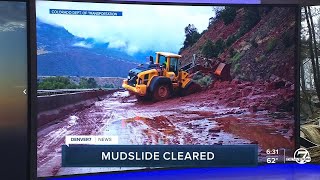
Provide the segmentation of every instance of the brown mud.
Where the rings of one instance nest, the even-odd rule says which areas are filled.
[[[272,82],[233,82],[217,82],[207,90],[184,97],[175,97],[165,101],[153,103],[149,102],[139,102],[126,91],[115,92],[101,101],[97,101],[93,106],[78,112],[70,114],[67,118],[59,119],[49,125],[38,129],[38,176],[49,176],[79,173],[98,172],[120,170],[120,168],[61,168],[61,145],[65,144],[65,135],[115,135],[119,137],[119,144],[127,145],[134,144],[142,145],[159,144],[189,144],[208,145],[258,144],[259,148],[260,162],[265,160],[266,150],[275,148],[294,149],[294,137],[293,91],[292,84]]]

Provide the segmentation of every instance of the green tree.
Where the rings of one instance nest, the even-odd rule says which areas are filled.
[[[115,87],[114,84],[108,84],[108,83],[104,85],[104,88],[114,88]]]
[[[97,83],[94,78],[89,78],[88,81],[88,88],[97,88],[98,87]]]
[[[182,49],[184,49],[191,46],[198,41],[198,40],[201,36],[198,32],[197,28],[192,24],[190,24],[186,27],[185,28],[185,39],[184,44]]]
[[[218,19],[216,17],[212,17],[210,18],[209,19],[209,23],[208,28],[212,26],[213,24],[217,22]]]
[[[236,16],[236,14],[237,8],[235,7],[226,7],[225,9],[221,11],[220,15],[222,19],[223,20],[225,25],[227,25],[231,24],[234,20]]]
[[[220,19],[221,17],[221,13],[224,9],[224,7],[220,6],[215,6],[214,8],[213,6],[213,11],[215,15],[216,20],[217,19]]]
[[[81,78],[79,84],[79,88],[83,89],[87,88],[88,85],[87,80],[86,78]]]
[[[85,78],[81,78],[79,83],[79,87],[83,89],[92,88],[97,88],[98,86],[94,78],[88,78],[90,79]]]
[[[75,83],[71,82],[69,78],[65,77],[62,77],[59,76],[55,77],[51,77],[45,78],[42,82],[38,83],[38,89],[45,90],[63,89],[73,89],[77,88],[77,85]]]

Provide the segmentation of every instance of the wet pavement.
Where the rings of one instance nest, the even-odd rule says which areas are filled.
[[[148,102],[139,102],[126,91],[120,91],[107,96],[101,101],[97,101],[90,107],[84,110],[72,114],[66,118],[55,121],[55,123],[42,127],[38,131],[38,176],[49,176],[125,170],[139,168],[61,168],[61,145],[65,144],[65,135],[115,135],[119,137],[119,144],[125,145],[174,144],[228,145],[235,144],[259,144],[260,163],[265,160],[265,153],[266,149],[279,148],[293,149],[294,145],[293,137],[294,131],[294,125],[293,114],[289,112],[273,112],[266,110],[254,112],[250,112],[249,108],[230,107],[219,103],[219,99],[207,92],[202,92],[190,95],[186,97],[177,97],[161,102],[154,103]]]

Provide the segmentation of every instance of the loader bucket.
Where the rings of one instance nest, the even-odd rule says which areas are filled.
[[[230,70],[231,66],[230,64],[220,63],[216,69],[214,73],[215,76],[219,79],[223,81],[230,81],[231,79]]]
[[[194,82],[190,81],[184,89],[182,90],[180,95],[183,96],[189,95],[197,92],[201,91],[202,89],[200,85]]]

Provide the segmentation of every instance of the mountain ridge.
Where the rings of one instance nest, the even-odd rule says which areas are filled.
[[[74,36],[63,27],[47,24],[38,19],[37,20],[37,50],[38,76],[79,76],[126,77],[129,70],[146,61],[147,60],[140,57],[148,57],[150,52],[141,53],[136,54],[136,57],[127,55],[125,52],[117,49],[108,48],[108,43],[97,42],[91,38],[86,39],[84,38]]]

